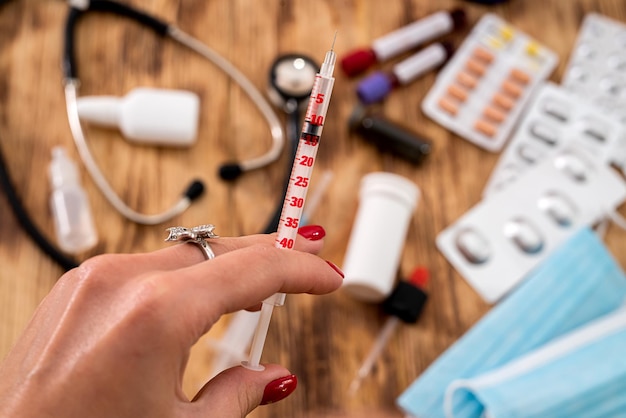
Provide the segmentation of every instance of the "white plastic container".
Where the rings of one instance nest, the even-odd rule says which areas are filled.
[[[76,165],[67,155],[63,147],[55,147],[52,151],[52,160],[49,167],[49,177],[52,188],[50,199],[50,204],[53,217],[57,241],[59,246],[63,251],[73,254],[92,248],[97,242],[97,235],[87,197],[80,184],[79,175]]]
[[[136,88],[123,97],[105,96],[90,96],[78,98],[77,102],[79,117],[83,120],[105,126],[119,128],[126,139],[138,143],[173,146],[191,146],[196,140],[200,101],[197,95],[188,91],[151,88]]]
[[[359,208],[355,219],[342,269],[345,275],[342,288],[356,299],[368,302],[379,302],[385,299],[392,291],[395,281],[410,219],[417,205],[419,190],[415,184],[404,177],[390,173],[378,172],[364,176],[361,183]]]

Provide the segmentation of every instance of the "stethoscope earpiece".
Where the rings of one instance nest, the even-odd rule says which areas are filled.
[[[221,165],[219,171],[219,175],[221,179],[227,181],[231,181],[235,180],[240,177],[243,172],[241,166],[237,163],[228,163]]]
[[[268,96],[272,103],[290,116],[289,131],[293,130],[293,124],[298,130],[298,112],[307,102],[311,93],[318,68],[317,64],[310,58],[301,54],[284,54],[275,59],[269,71]],[[233,181],[240,177],[245,171],[241,164],[237,162],[231,162],[220,165],[219,174],[220,178],[226,181]]]

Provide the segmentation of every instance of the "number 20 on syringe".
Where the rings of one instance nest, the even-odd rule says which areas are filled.
[[[328,107],[325,93],[319,92],[323,86],[332,89],[332,78],[329,82],[318,73],[305,118],[305,120],[292,170],[279,226],[277,241],[279,247],[289,249],[293,248],[303,209],[307,190],[309,185],[325,117],[325,111]]]

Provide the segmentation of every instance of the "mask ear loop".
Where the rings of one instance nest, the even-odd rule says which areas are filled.
[[[134,210],[124,203],[110,185],[95,161],[87,144],[78,113],[76,99],[80,82],[76,74],[74,47],[74,31],[78,19],[87,11],[98,11],[109,12],[130,18],[151,29],[158,35],[170,37],[208,59],[233,79],[246,93],[255,104],[266,119],[270,129],[273,141],[271,149],[261,157],[238,163],[224,165],[220,170],[221,178],[234,179],[244,172],[265,166],[279,158],[285,141],[282,127],[278,118],[268,103],[249,80],[231,64],[198,40],[185,33],[181,30],[128,6],[107,0],[77,1],[70,1],[70,11],[66,22],[63,66],[67,115],[71,131],[80,156],[92,178],[107,199],[123,216],[139,224],[152,225],[160,224],[182,213],[190,206],[191,202],[204,192],[204,184],[196,180],[191,183],[179,201],[167,211],[154,215],[145,215]]]

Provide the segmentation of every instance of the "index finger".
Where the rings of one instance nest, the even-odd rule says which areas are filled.
[[[206,261],[204,254],[195,244],[183,243],[176,243],[165,248],[147,253],[126,255],[131,259],[126,265],[132,265],[136,274],[153,270],[175,270]],[[262,234],[234,237],[222,237],[206,239],[209,245],[217,257],[229,252],[257,244],[273,244],[276,238],[276,233],[271,234]],[[311,240],[302,235],[299,235],[295,242],[295,250],[317,254],[323,246],[324,229],[318,225],[309,225],[298,230],[308,232],[315,228],[317,234]]]
[[[279,249],[268,243],[249,246],[226,253],[208,263],[201,263],[176,271],[176,277],[163,278],[177,289],[171,293],[175,310],[181,310],[190,315],[186,319],[193,322],[189,329],[201,330],[200,334],[191,336],[196,339],[206,332],[217,318],[223,314],[237,311],[259,303],[275,293],[299,293],[322,294],[330,293],[341,286],[343,277],[339,269],[332,264],[312,254],[298,251]]]

